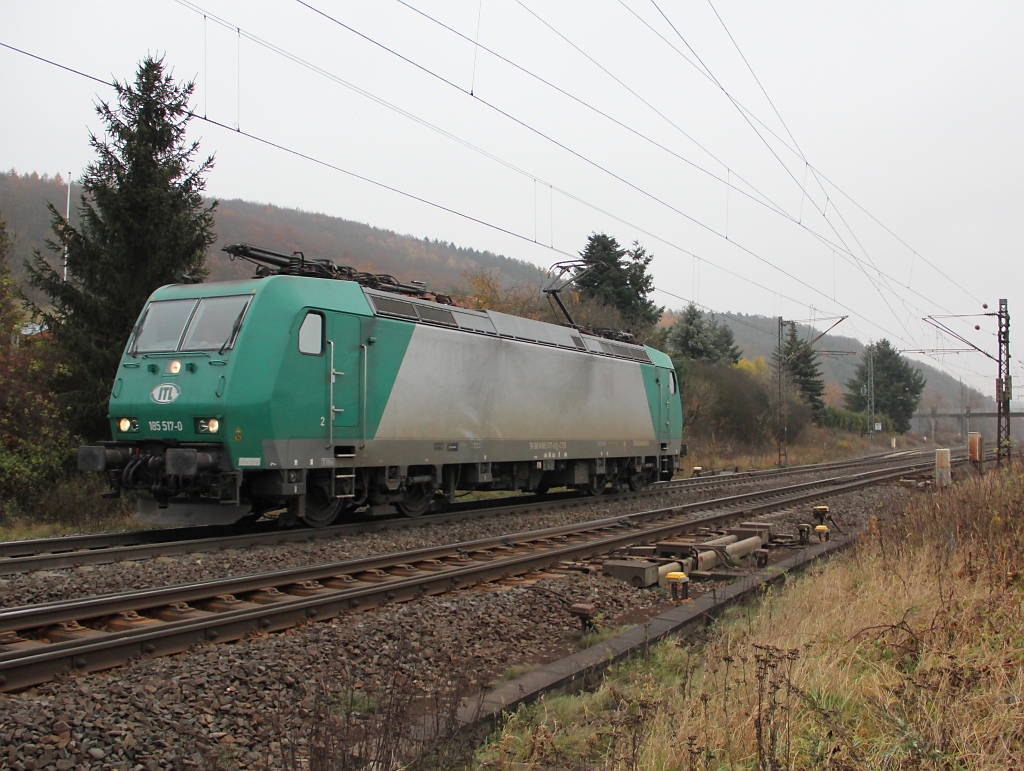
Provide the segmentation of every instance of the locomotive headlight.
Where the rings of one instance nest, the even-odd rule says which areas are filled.
[[[118,430],[123,433],[132,432],[138,432],[138,420],[135,418],[122,417],[117,421]]]
[[[177,360],[171,360],[168,364],[166,369],[166,373],[171,374],[178,374],[182,368],[181,361]]]
[[[195,428],[195,432],[198,434],[215,434],[219,432],[220,424],[219,419],[215,418],[194,418]]]

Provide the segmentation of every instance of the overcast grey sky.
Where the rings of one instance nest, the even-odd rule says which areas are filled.
[[[705,308],[805,320],[850,315],[835,331],[866,341],[886,336],[899,349],[962,348],[920,319],[927,315],[980,313],[1007,297],[1011,316],[1024,320],[1017,226],[1024,207],[1024,64],[1019,40],[1024,29],[1024,2],[975,2],[680,0],[410,0],[267,2],[150,0],[146,2],[7,2],[1,4],[0,42],[104,80],[130,81],[146,53],[162,55],[178,79],[195,79],[193,137],[216,158],[208,193],[319,212],[528,260],[544,267],[579,252],[591,232],[608,232],[626,246],[638,239],[655,257],[656,302],[677,309],[692,299]],[[102,131],[93,106],[113,92],[94,81],[0,47],[0,169],[78,176],[93,157],[87,131]],[[992,395],[996,364],[980,354],[912,354]],[[995,356],[995,318],[948,322]],[[1012,371],[1024,388],[1024,363],[1014,354]],[[291,251],[302,242],[266,246]]]

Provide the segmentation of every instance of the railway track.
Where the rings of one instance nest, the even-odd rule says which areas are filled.
[[[929,469],[930,461],[791,485],[568,526],[342,562],[176,586],[0,610],[0,690],[15,691],[49,680],[65,671],[87,672],[113,667],[140,656],[158,656],[180,652],[196,644],[236,640],[253,633],[282,630],[310,620],[321,620],[395,601],[407,600],[516,576],[660,540],[789,507]]]
[[[370,531],[394,529],[501,514],[529,513],[554,507],[586,505],[594,500],[568,493],[538,497],[528,496],[503,500],[496,506],[493,501],[456,505],[435,514],[414,519],[399,516],[371,519],[319,529],[305,528],[282,529],[272,520],[237,526],[216,526],[177,528],[0,542],[0,575],[62,569],[214,550],[326,539]],[[726,487],[764,479],[781,478],[792,475],[835,471],[891,463],[893,458],[907,459],[932,454],[929,450],[893,453],[850,460],[777,469],[726,472],[657,484],[638,493],[609,493],[608,498],[640,498]]]

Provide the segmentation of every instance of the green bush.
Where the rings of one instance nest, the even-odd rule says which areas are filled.
[[[18,304],[18,297],[8,263],[12,246],[4,221],[0,218],[0,514],[8,514],[12,508],[21,507],[48,491],[72,468],[77,439],[67,428],[67,415],[57,402],[55,387],[64,370],[54,345],[42,334],[23,338],[20,330],[23,319]]]
[[[740,365],[716,364],[693,360],[675,361],[682,388],[685,424],[684,428],[689,436],[741,443],[754,447],[763,446],[776,441],[777,413],[774,403],[775,385],[767,369]],[[787,440],[794,440],[812,423],[813,411],[790,387],[784,393]]]
[[[861,434],[868,433],[871,429],[871,417],[864,413],[856,413],[845,409],[833,407],[826,407],[822,423],[824,427]],[[894,422],[887,416],[875,414],[875,422],[882,424],[882,432],[887,433],[896,433]]]
[[[63,410],[58,406],[51,384],[61,369],[49,344],[44,341],[32,343],[25,342],[0,348],[0,499],[21,505],[45,492],[73,468],[78,438],[69,431]]]

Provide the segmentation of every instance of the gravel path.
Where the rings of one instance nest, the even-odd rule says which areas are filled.
[[[19,694],[0,695],[0,767],[69,769],[256,768],[309,767],[288,764],[292,751],[304,756],[306,745],[357,737],[372,707],[391,716],[383,730],[407,732],[415,697],[440,689],[440,698],[479,691],[513,665],[529,665],[558,658],[578,645],[579,623],[565,612],[568,604],[585,601],[597,604],[604,626],[614,626],[616,617],[661,612],[665,595],[601,577],[575,574],[548,574],[530,582],[514,581],[377,609],[233,644],[205,646],[173,657],[138,661],[119,670],[57,681]],[[220,559],[260,569],[295,564],[303,551],[320,561],[432,543],[467,539],[502,530],[502,525],[490,520],[363,537],[356,541],[284,546],[278,563],[273,549],[259,549],[256,555],[194,555],[164,562],[157,572],[150,563],[109,566],[63,576],[68,584],[96,591],[163,580],[154,576],[221,575]],[[828,502],[844,529],[899,510],[912,490],[892,485],[846,494]],[[612,515],[617,506],[598,502],[589,507],[519,518],[514,529],[523,530],[564,522]],[[784,530],[807,518],[805,509],[776,516]],[[327,724],[328,736],[314,734]],[[52,596],[66,596],[63,587]]]

